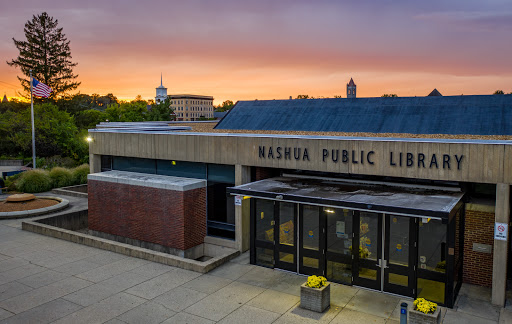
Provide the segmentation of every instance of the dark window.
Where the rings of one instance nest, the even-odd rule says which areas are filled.
[[[179,161],[157,160],[157,174],[172,176],[181,177],[193,178],[198,179],[206,179],[206,164],[202,163],[195,162]]]
[[[235,177],[234,166],[228,165],[208,164],[207,193],[208,215],[208,235],[232,239],[235,239],[234,199],[234,197],[226,193],[226,188],[234,186],[234,179]]]
[[[110,155],[102,155],[101,158],[101,172],[110,171],[112,170],[112,156]]]
[[[121,157],[115,156],[117,157],[113,157],[112,169],[116,170],[134,172],[153,174],[156,174],[156,161],[153,159],[136,158],[128,157]]]

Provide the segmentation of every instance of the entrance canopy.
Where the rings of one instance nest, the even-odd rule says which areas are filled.
[[[464,195],[463,192],[428,188],[402,187],[378,184],[367,184],[343,182],[325,179],[309,179],[290,177],[277,177],[228,188],[228,193],[266,199],[279,200],[298,203],[331,206],[352,209],[371,211],[381,213],[389,213],[425,217],[432,217],[448,219],[452,213],[456,212],[455,208]]]

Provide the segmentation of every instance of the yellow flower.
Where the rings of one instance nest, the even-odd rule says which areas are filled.
[[[423,298],[417,298],[414,302],[415,309],[426,314],[430,314],[434,313],[437,309],[437,304],[433,302],[428,301]]]
[[[307,282],[306,281],[306,286],[313,288],[320,288],[326,285],[327,281],[325,277],[313,275],[314,276],[309,276]]]

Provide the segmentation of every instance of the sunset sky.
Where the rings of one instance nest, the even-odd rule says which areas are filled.
[[[408,0],[340,1],[260,0],[256,1],[238,0],[195,1],[76,0],[38,1],[3,1],[0,12],[0,95],[15,96],[15,89],[22,90],[16,78],[22,72],[4,63],[19,55],[11,38],[26,40],[22,29],[31,16],[45,11],[58,20],[71,44],[72,61],[79,63],[75,70],[82,84],[78,89],[81,93],[102,95],[110,92],[122,99],[131,99],[140,94],[145,100],[154,98],[161,72],[169,94],[184,93],[210,95],[215,98],[214,105],[226,100],[282,99],[303,94],[318,97],[346,96],[346,84],[352,76],[358,87],[358,97],[380,96],[385,93],[395,93],[399,96],[425,96],[435,87],[444,95],[492,94],[497,88],[512,93],[512,0],[412,1]]]

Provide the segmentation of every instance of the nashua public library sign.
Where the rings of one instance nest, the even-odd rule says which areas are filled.
[[[387,155],[387,161],[377,161],[375,158],[375,151],[360,151],[340,149],[321,149],[321,156],[311,156],[309,148],[293,147],[287,147],[259,146],[259,159],[274,159],[310,161],[313,159],[321,159],[321,161],[326,163],[365,164],[374,165],[377,163],[387,163],[391,166],[402,167],[431,168],[454,169],[461,170],[461,165],[464,159],[464,155],[436,153],[428,154],[421,153],[399,152],[390,151]]]

